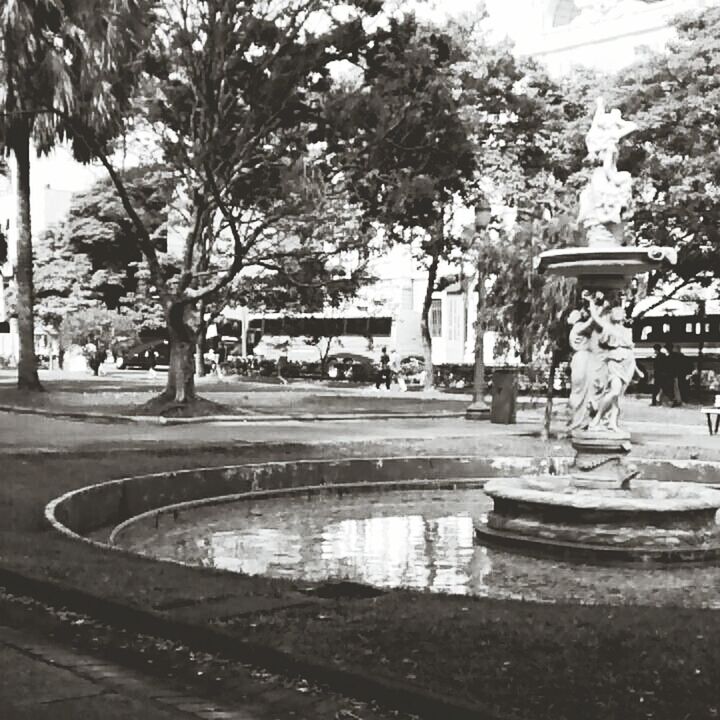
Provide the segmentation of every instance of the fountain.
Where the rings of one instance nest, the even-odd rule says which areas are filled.
[[[545,251],[539,258],[539,272],[577,278],[582,297],[581,306],[570,314],[570,342],[574,352],[571,362],[572,386],[569,400],[571,443],[576,455],[568,475],[513,479],[506,478],[489,481],[484,488],[495,504],[486,522],[476,525],[476,536],[484,542],[500,543],[520,549],[619,561],[697,561],[720,557],[720,529],[716,523],[720,492],[695,483],[665,482],[639,479],[637,467],[627,458],[631,449],[630,434],[619,425],[622,399],[637,370],[631,332],[624,324],[623,292],[629,277],[677,260],[673,248],[625,245],[623,215],[631,202],[631,175],[616,168],[619,141],[637,128],[636,124],[623,119],[618,109],[607,111],[600,97],[586,141],[588,158],[595,164],[588,185],[581,194],[578,221],[584,231],[588,245]]]

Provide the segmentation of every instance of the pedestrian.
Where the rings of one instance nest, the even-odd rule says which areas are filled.
[[[673,343],[669,341],[665,343],[665,347],[668,357],[668,365],[669,369],[668,378],[668,388],[672,397],[672,407],[680,407],[682,404],[682,397],[680,389],[680,379],[684,371],[684,366],[685,362],[684,357],[681,353],[679,354],[675,351]]]
[[[88,365],[94,376],[98,376],[100,367],[98,346],[92,336],[91,336],[84,347],[84,352]]]
[[[396,349],[393,349],[390,354],[390,369],[392,374],[392,378],[397,382],[399,390],[403,392],[407,390],[407,386],[401,370],[400,356]]]
[[[651,406],[662,405],[664,393],[668,383],[669,365],[669,357],[664,353],[660,344],[656,343],[653,347],[654,353],[652,366],[653,368],[653,380]]]
[[[104,365],[107,359],[107,351],[103,345],[98,344],[96,361],[97,369],[96,375],[106,375],[106,372],[104,368]]]
[[[387,348],[382,346],[380,360],[380,366],[376,375],[376,389],[380,389],[380,385],[384,383],[387,389],[389,390],[391,385],[392,373],[390,366],[390,358],[387,352]]]
[[[681,400],[686,403],[689,398],[690,386],[689,377],[693,370],[693,363],[682,351],[682,347],[677,345],[676,350],[677,363],[679,372],[679,388]]]

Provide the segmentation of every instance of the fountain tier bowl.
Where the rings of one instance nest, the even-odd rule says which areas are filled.
[[[494,506],[485,523],[476,523],[476,534],[481,541],[500,544],[529,552],[575,557],[602,562],[696,562],[720,559],[720,530],[716,518],[720,504],[720,491],[692,483],[645,481],[635,481],[629,490],[576,488],[572,476],[548,476],[491,480],[485,485],[485,493],[492,498]]]
[[[670,248],[648,247],[626,247],[622,246],[598,247],[573,247],[544,251],[539,257],[538,269],[542,273],[583,278],[585,286],[612,287],[622,287],[629,277],[658,267],[666,260],[672,263],[676,260],[676,252]]]

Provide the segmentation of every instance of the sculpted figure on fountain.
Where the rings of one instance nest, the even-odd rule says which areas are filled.
[[[610,306],[607,302],[601,306],[591,300],[588,305],[590,314],[599,329],[598,344],[602,366],[597,383],[599,393],[594,405],[594,414],[588,429],[605,428],[612,432],[620,432],[619,424],[620,404],[630,382],[638,371],[635,359],[631,329],[625,326],[623,308],[619,306]]]
[[[600,292],[594,298],[586,290],[583,294],[584,307],[571,313],[570,320],[573,324],[570,334],[570,343],[574,353],[571,363],[571,392],[569,400],[570,415],[568,424],[570,431],[604,430],[614,433],[622,432],[619,425],[620,404],[630,382],[638,371],[635,359],[631,330],[625,326],[624,311],[620,305],[611,305]]]
[[[599,367],[599,356],[597,342],[597,335],[594,331],[594,322],[587,309],[574,310],[570,313],[569,320],[572,326],[569,336],[570,346],[574,352],[570,363],[571,379],[571,386],[569,400],[570,415],[568,425],[568,430],[583,430],[587,428],[592,418],[592,406],[596,393],[595,386]]]
[[[630,205],[632,194],[632,179],[629,173],[617,169],[618,146],[621,139],[638,128],[635,122],[624,120],[618,108],[607,112],[603,98],[598,98],[592,124],[586,138],[589,160],[595,164],[589,184],[581,194],[578,221],[585,230],[589,246],[621,246],[623,237],[622,218],[622,211]]]

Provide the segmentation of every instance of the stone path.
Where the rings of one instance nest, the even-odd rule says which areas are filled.
[[[24,452],[87,452],[108,451],[121,448],[129,450],[213,446],[228,447],[259,443],[336,443],[395,439],[419,440],[444,438],[493,439],[499,440],[526,437],[537,432],[541,424],[540,411],[520,411],[516,425],[496,425],[486,421],[470,422],[462,418],[400,418],[369,421],[363,418],[319,423],[294,421],[282,422],[243,421],[164,426],[86,422],[24,414],[0,412],[0,454]],[[720,457],[720,436],[709,436],[704,419],[699,411],[688,415],[687,421],[670,423],[658,416],[657,420],[628,421],[637,455],[668,457],[671,449],[686,448],[685,456],[691,455],[693,447],[700,451],[700,457],[708,460]],[[560,421],[556,421],[553,427],[561,427]]]
[[[81,718],[85,720],[113,720],[121,718],[141,718],[145,720],[169,720],[185,718],[202,718],[206,720],[259,720],[262,716],[247,710],[220,707],[204,699],[187,695],[162,685],[130,670],[39,640],[24,632],[0,626],[0,705],[3,709],[2,716],[7,720],[57,720]]]
[[[338,697],[304,693],[286,687],[264,686],[249,688],[250,699],[240,706],[220,703],[189,693],[182,688],[135,671],[61,646],[26,631],[0,625],[0,716],[5,720],[179,720],[187,719],[216,720],[382,720],[383,716]]]

